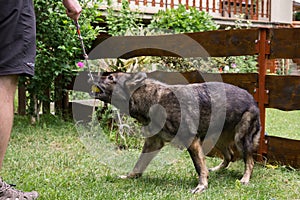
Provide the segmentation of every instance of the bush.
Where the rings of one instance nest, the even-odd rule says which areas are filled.
[[[179,58],[165,57],[160,60],[156,60],[160,69],[171,71],[191,71],[198,70],[204,72],[211,72],[215,73],[220,72],[243,73],[257,72],[257,65],[256,56],[232,56],[230,57],[210,58],[206,59],[198,58]],[[203,11],[198,11],[196,8],[192,7],[187,10],[184,5],[179,5],[178,9],[172,9],[164,11],[160,11],[156,14],[154,16],[149,27],[152,29],[166,29],[171,30],[175,33],[198,32],[216,30],[220,27],[216,24],[215,24],[211,16],[207,13]],[[240,17],[236,20],[234,29],[250,28],[251,22],[243,20],[243,16],[238,16]],[[246,24],[245,28],[243,24]],[[230,29],[231,27],[227,28]]]
[[[71,77],[76,73],[77,69],[75,64],[82,56],[82,51],[79,40],[78,40],[74,23],[67,17],[64,6],[63,6],[61,1],[34,0],[35,7],[37,28],[37,50],[35,76],[31,78],[22,78],[20,83],[25,85],[29,93],[29,100],[30,104],[28,113],[37,115],[42,101],[47,102],[53,101],[62,98],[59,96],[54,97],[54,81],[57,77],[61,76],[65,77],[58,84],[63,87],[71,81]],[[83,9],[80,20],[82,35],[87,48],[91,47],[91,42],[95,39],[99,32],[99,28],[92,27],[92,23],[99,20],[98,3],[88,4],[89,0],[85,0],[82,5]],[[46,91],[50,91],[50,98],[45,92]]]
[[[175,32],[173,33],[195,32],[199,32],[211,30],[217,30],[219,26],[218,25],[214,23],[211,16],[207,13],[206,12],[197,10],[195,7],[191,7],[187,10],[185,6],[183,5],[179,5],[179,7],[175,9],[169,9],[165,11],[160,10],[157,14],[154,15],[149,26],[149,28],[156,29],[170,29]]]
[[[137,11],[132,11],[130,10],[128,1],[124,0],[123,0],[121,10],[118,12],[115,11],[113,7],[108,8],[108,14],[106,17],[106,21],[108,28],[108,33],[113,36],[123,36],[128,32],[133,31],[141,26],[142,26],[142,21],[140,17],[139,16],[139,12]]]

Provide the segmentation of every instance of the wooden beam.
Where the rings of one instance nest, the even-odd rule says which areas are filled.
[[[268,149],[267,160],[270,164],[271,163],[286,165],[291,166],[295,168],[300,168],[300,140],[295,140],[284,138],[272,136],[266,136],[266,140],[268,143]]]
[[[266,72],[267,62],[266,64],[267,58],[267,54],[268,50],[266,49],[267,37],[267,29],[260,29],[260,33],[259,40],[257,41],[259,49],[258,62],[259,68],[258,89],[257,88],[258,96],[258,106],[260,111],[261,127],[261,131],[259,144],[258,153],[258,161],[263,161],[263,156],[268,153],[267,152],[267,146],[265,140],[265,115],[266,91],[265,84]]]
[[[296,110],[300,110],[300,77],[298,76],[285,76],[271,75],[267,75],[266,78],[266,88],[268,89],[269,93],[269,101],[266,107],[271,108],[275,108],[286,111]]]
[[[113,58],[128,58],[140,56],[164,56],[187,57],[209,57],[207,56],[216,57],[236,56],[245,55],[256,55],[258,52],[254,41],[258,39],[259,29],[245,29],[243,30],[225,30],[211,31],[192,33],[168,35],[150,36],[129,36],[109,37],[101,38],[101,41],[94,44],[95,48],[89,54],[90,59]]]
[[[280,28],[278,29],[270,29],[270,33],[272,40],[270,46],[270,58],[300,58],[300,36],[299,38],[300,32],[300,28]]]

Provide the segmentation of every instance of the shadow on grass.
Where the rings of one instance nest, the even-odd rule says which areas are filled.
[[[237,170],[233,170],[229,168],[230,169],[222,169],[218,171],[212,172],[210,172],[210,179],[226,179],[226,181],[233,181],[233,182],[237,180],[237,179],[241,179],[243,174],[242,173],[242,172]]]
[[[196,186],[197,184],[197,178],[194,173],[189,176],[178,177],[178,174],[177,176],[173,174],[164,174],[164,175],[149,173],[145,173],[142,177],[133,179],[122,179],[116,175],[108,176],[103,177],[101,178],[103,182],[111,183],[117,185],[121,185],[121,187],[133,187],[137,189],[137,190],[142,189],[148,188],[150,189],[157,188],[169,190],[169,188],[176,188],[180,187],[182,189],[188,190]]]
[[[171,191],[173,189],[177,189],[189,191],[198,185],[198,177],[195,172],[189,173],[185,173],[184,172],[182,176],[178,176],[183,173],[177,173],[173,171],[169,173],[161,174],[162,172],[155,173],[153,172],[145,173],[142,177],[133,179],[122,179],[117,175],[112,175],[106,176],[101,178],[103,182],[118,185],[124,189],[131,187],[135,188],[137,190],[144,190],[146,187],[152,190],[155,188],[160,188],[160,190]],[[226,186],[230,185],[234,186],[237,180],[239,180],[242,176],[241,171],[237,170],[223,169],[223,170],[212,172],[210,172],[209,177],[209,186],[213,188],[222,186],[222,185]]]

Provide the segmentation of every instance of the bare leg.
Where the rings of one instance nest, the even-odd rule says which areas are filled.
[[[14,98],[17,84],[18,80],[18,75],[12,75],[10,76],[0,76],[0,100],[1,104],[0,109],[0,170],[1,170],[4,158],[8,144],[11,133],[13,123],[14,113]],[[17,190],[5,182],[0,177],[0,199],[24,199],[33,200],[38,198],[38,193],[34,191],[30,192],[24,192]]]
[[[140,156],[132,171],[128,175],[122,176],[120,177],[124,179],[127,178],[137,178],[141,176],[151,161],[158,153],[162,148],[164,146],[164,142],[163,141],[159,136],[156,135],[148,138],[146,138],[141,155]]]
[[[14,97],[18,80],[18,76],[14,75],[10,75],[12,76],[0,76],[0,100],[1,104],[0,109],[0,170],[1,170],[4,158],[5,153],[7,148],[10,136],[13,123],[14,111]]]
[[[206,166],[205,157],[203,153],[202,148],[200,144],[200,142],[198,138],[196,138],[192,143],[188,149],[188,151],[193,161],[193,163],[197,172],[199,176],[199,182],[196,188],[191,191],[193,193],[200,193],[207,189],[208,185],[208,170]]]

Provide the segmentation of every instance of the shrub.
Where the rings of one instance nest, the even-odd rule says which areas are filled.
[[[124,0],[122,2],[122,6],[119,12],[115,11],[113,7],[108,8],[108,14],[106,17],[106,21],[108,28],[108,33],[113,36],[124,36],[127,32],[134,31],[136,28],[137,30],[139,26],[142,26],[142,21],[140,17],[139,16],[139,12],[137,11],[132,11],[130,10],[128,1]]]
[[[190,71],[199,70],[203,72],[229,72],[242,73],[257,72],[257,65],[256,56],[232,56],[230,57],[210,58],[206,59],[198,58],[179,58],[165,57],[161,59],[157,59],[154,61],[158,62],[159,69],[171,71]],[[211,16],[207,13],[203,11],[199,11],[195,8],[191,7],[187,11],[185,6],[179,5],[178,9],[172,9],[164,11],[160,11],[156,14],[154,16],[149,26],[152,29],[164,29],[173,30],[174,33],[199,32],[205,31],[216,30],[220,27],[216,24],[215,24]],[[234,29],[250,28],[251,22],[243,19],[243,16],[239,16],[235,23]],[[233,28],[230,27],[226,29]]]
[[[212,30],[217,30],[219,26],[218,25],[214,23],[211,16],[207,13],[206,12],[197,10],[195,7],[191,7],[187,10],[185,6],[183,5],[179,5],[179,7],[175,9],[169,9],[165,11],[161,10],[156,14],[153,17],[149,26],[149,28],[156,29],[171,29],[175,33],[194,32],[198,32]]]
[[[39,109],[42,102],[50,102],[62,98],[59,96],[54,96],[54,81],[57,77],[61,76],[65,77],[57,84],[63,87],[70,82],[72,77],[77,70],[75,63],[82,57],[82,50],[76,34],[76,29],[74,23],[69,19],[65,13],[65,9],[61,1],[34,0],[35,7],[37,28],[37,52],[36,61],[35,76],[31,78],[21,78],[21,84],[25,84],[29,94],[29,100],[30,104],[29,109],[29,113],[35,115],[39,114]],[[99,32],[99,28],[92,27],[92,23],[99,20],[98,3],[94,2],[92,5],[88,4],[89,0],[85,0],[82,5],[83,9],[80,20],[82,34],[87,48],[91,47],[91,42],[95,39]],[[49,93],[44,91],[50,91],[50,97],[47,93]]]

